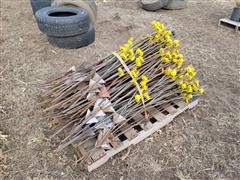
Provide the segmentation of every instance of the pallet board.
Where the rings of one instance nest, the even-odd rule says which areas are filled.
[[[219,26],[222,25],[228,26],[234,28],[236,32],[240,31],[240,22],[233,21],[228,18],[222,18],[224,19],[220,19],[219,22]]]
[[[171,122],[177,116],[185,111],[194,107],[198,104],[198,98],[194,98],[192,102],[188,104],[181,101],[176,102],[172,102],[162,108],[163,107],[154,107],[147,111],[150,115],[149,119],[142,124],[137,125],[130,129],[125,132],[124,129],[118,136],[116,142],[111,143],[112,149],[106,150],[99,148],[95,151],[87,161],[87,168],[89,172],[90,172],[99,167],[108,161],[112,157],[118,153],[129,147],[138,143],[145,139],[161,128],[165,126]],[[92,141],[88,141],[80,146],[74,144],[73,146],[78,156],[81,157],[82,154],[86,154],[89,148],[93,147],[95,144],[95,140]],[[133,121],[138,121],[144,119],[144,116],[141,114],[139,114],[134,117],[128,122],[129,124],[135,122]]]

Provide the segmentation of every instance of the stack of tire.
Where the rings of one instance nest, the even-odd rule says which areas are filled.
[[[52,3],[52,0],[31,0],[32,9],[36,19],[39,28],[42,33],[46,34],[48,39],[49,43],[60,48],[65,48],[69,49],[80,48],[88,45],[94,42],[95,38],[95,31],[94,24],[96,20],[97,7],[94,0],[76,0],[78,1],[70,0],[54,0]]]
[[[142,8],[148,11],[156,11],[163,8],[164,9],[172,10],[183,9],[187,7],[187,0],[141,0]]]

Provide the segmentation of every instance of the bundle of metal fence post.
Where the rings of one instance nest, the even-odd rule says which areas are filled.
[[[52,116],[60,120],[53,137],[68,130],[67,136],[62,141],[58,149],[62,150],[69,145],[78,141],[80,145],[89,140],[95,140],[95,146],[90,149],[84,159],[93,152],[95,148],[104,148],[102,149],[115,148],[108,143],[115,144],[115,138],[125,131],[132,127],[143,123],[144,119],[130,123],[127,123],[129,119],[139,113],[143,113],[146,121],[148,118],[148,109],[154,106],[160,106],[164,107],[168,103],[175,100],[182,100],[189,103],[194,95],[203,94],[204,90],[200,86],[199,81],[195,79],[196,75],[196,71],[192,65],[188,65],[184,60],[183,55],[179,53],[179,48],[180,44],[179,40],[173,38],[171,31],[166,29],[164,25],[157,21],[153,21],[152,25],[154,32],[147,34],[142,38],[134,42],[134,38],[130,38],[127,43],[121,46],[120,49],[90,67],[82,67],[78,70],[73,68],[63,76],[52,81],[47,82],[43,87],[43,95],[44,103],[48,106],[44,111],[53,111]]]

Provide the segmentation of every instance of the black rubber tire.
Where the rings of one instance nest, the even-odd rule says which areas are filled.
[[[185,0],[169,0],[168,4],[163,8],[165,9],[172,10],[176,10],[183,9],[187,7],[187,2],[189,1]]]
[[[240,7],[235,7],[232,12],[230,19],[230,20],[238,22],[240,22]]]
[[[36,12],[41,9],[47,7],[51,6],[51,2],[53,1],[50,0],[30,0],[31,5],[34,16]]]
[[[87,46],[95,41],[95,29],[91,24],[89,31],[83,34],[78,35],[74,36],[66,37],[60,37],[48,36],[48,42],[54,46],[61,48],[71,49],[75,49]]]
[[[50,36],[64,37],[78,35],[87,32],[90,26],[90,21],[88,13],[84,9],[77,7],[47,7],[37,11],[36,14],[35,14],[39,29],[44,33]]]
[[[162,8],[167,5],[168,1],[169,0],[141,0],[142,8],[148,11],[156,11]]]
[[[95,0],[53,0],[52,5],[53,6],[57,7],[66,6],[73,6],[80,7],[86,10],[88,13],[93,24],[94,23],[96,22],[97,14],[97,6],[95,2]]]
[[[235,0],[237,8],[238,7],[240,7],[240,0]]]
[[[88,3],[91,8],[93,11],[96,16],[97,14],[97,6],[95,2],[95,0],[88,0]]]

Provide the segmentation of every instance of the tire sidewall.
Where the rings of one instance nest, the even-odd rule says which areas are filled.
[[[47,7],[37,11],[35,15],[38,21],[38,22],[43,23],[55,24],[62,25],[76,24],[82,21],[86,21],[89,20],[89,17],[87,12],[81,8],[61,7],[54,8],[52,7]],[[77,14],[75,15],[63,17],[61,16],[57,17],[51,16],[49,15],[53,13],[58,13],[56,12],[69,12]]]
[[[67,37],[60,37],[48,36],[48,40],[51,45],[52,43],[52,45],[60,48],[71,49],[81,48],[87,46],[95,41],[95,29],[93,25],[90,25],[90,27],[88,31],[86,33],[79,35]]]

